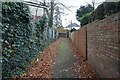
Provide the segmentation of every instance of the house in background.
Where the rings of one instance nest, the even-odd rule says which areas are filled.
[[[64,38],[68,38],[69,36],[69,34],[70,30],[66,29],[63,28],[65,27],[60,27],[62,28],[58,28],[56,29],[57,33],[57,38],[61,38],[59,37]]]
[[[64,28],[70,30],[74,28],[77,30],[80,29],[80,25],[79,25],[76,23],[72,23],[70,24]]]

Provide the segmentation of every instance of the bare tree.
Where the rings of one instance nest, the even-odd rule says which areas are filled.
[[[50,5],[47,5],[47,3],[46,0],[44,0],[42,2],[37,0],[31,0],[31,1],[34,1],[34,2],[26,2],[29,3],[29,5],[34,6],[34,7],[37,7],[37,9],[36,9],[36,17],[38,12],[38,8],[43,8],[43,10],[44,12],[43,13],[44,15],[47,14],[49,20],[48,25],[49,27],[52,27],[53,25],[54,14],[56,14],[56,15],[59,14],[60,15],[60,14],[69,15],[65,13],[63,8],[64,8],[70,11],[70,12],[74,13],[69,9],[70,7],[68,7],[61,2],[60,2],[56,0],[50,0],[50,2],[49,3]],[[34,3],[34,2],[37,2],[37,3]],[[57,13],[54,12],[57,11]],[[59,8],[59,10],[57,8]],[[63,7],[63,8],[62,8]],[[58,18],[59,18],[59,17]]]
[[[51,0],[50,4],[51,2],[50,6],[50,10],[49,8],[50,12],[49,12],[47,8],[46,11],[46,12],[49,18],[49,23],[48,23],[50,28],[51,27],[53,26],[53,22],[54,16],[52,15],[57,15],[54,17],[59,18],[61,18],[60,15],[62,14],[67,15],[69,15],[65,13],[63,8],[61,7],[63,7],[68,10],[72,12],[68,7],[61,2],[59,2],[56,0]],[[58,24],[58,21],[55,22]],[[55,12],[56,10],[56,14]],[[58,20],[57,18],[56,20]],[[58,19],[60,20],[62,19]]]

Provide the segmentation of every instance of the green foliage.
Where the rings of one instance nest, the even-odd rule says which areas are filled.
[[[34,41],[36,45],[39,49],[37,50],[43,50],[45,47],[45,43],[48,41],[45,42],[43,34],[45,28],[47,23],[47,19],[44,15],[38,22],[35,22],[35,34],[34,32],[35,41]],[[44,43],[44,44],[43,45],[43,43]]]
[[[2,54],[3,58],[2,71],[2,77],[5,78],[11,77],[20,76],[25,72],[27,66],[30,66],[30,61],[34,59],[39,51],[43,51],[43,49],[48,45],[44,43],[48,41],[45,41],[43,38],[43,33],[45,25],[46,25],[47,19],[46,17],[41,18],[41,20],[37,23],[35,25],[31,23],[30,24],[31,17],[29,9],[24,3],[20,2],[3,2],[2,5]]]
[[[118,2],[107,2],[103,3],[104,7],[104,9],[105,17],[106,17],[112,14],[116,13],[120,11],[120,1]]]
[[[108,16],[118,12],[120,11],[120,1],[118,2],[105,2],[98,6],[96,10],[93,11],[91,15],[92,17],[92,21],[99,19],[99,20],[103,19]]]
[[[48,18],[47,20],[46,16],[43,16],[39,21],[35,23],[38,31],[40,31],[42,34],[44,30],[47,23]]]
[[[89,23],[90,21],[90,17],[91,13],[92,12],[88,13],[81,17],[83,18],[80,18],[81,24],[81,26],[83,26]]]
[[[86,14],[92,11],[93,11],[93,7],[89,4],[85,6],[79,6],[81,7],[77,10],[76,14],[76,18],[78,21],[82,21],[79,19],[81,18]]]
[[[92,7],[88,6],[90,7],[81,6],[77,11],[77,15],[76,16],[77,20],[81,22],[81,26],[83,26],[95,20],[99,20],[103,19],[108,16],[112,14],[116,13],[120,11],[120,1],[118,2],[105,2],[98,6],[97,9],[93,10]]]
[[[30,37],[31,33],[30,34],[31,30],[31,29],[29,25],[30,21],[30,15],[28,7],[24,4],[23,3],[7,2],[3,2],[2,5],[2,25],[3,23],[2,28],[2,44],[3,42],[2,46],[3,50],[2,52],[3,58],[3,64],[2,68],[3,72],[2,72],[3,77],[12,77],[16,75],[19,75],[24,72],[25,68],[25,64],[30,61],[30,58],[31,52],[28,56],[26,53],[30,52],[30,51],[29,47],[30,48],[29,44],[30,46],[29,40],[31,36]]]

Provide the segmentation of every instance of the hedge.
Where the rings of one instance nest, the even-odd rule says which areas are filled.
[[[30,66],[31,61],[35,58],[39,51],[43,51],[46,46],[47,46],[46,42],[48,42],[43,39],[43,33],[47,20],[47,18],[45,17],[41,17],[43,18],[39,21],[35,23],[31,23],[31,19],[32,19],[28,6],[21,2],[3,2],[2,5],[2,58],[3,56],[2,63],[2,77],[4,78],[8,78],[18,76],[22,76],[26,70],[27,67]]]
[[[120,11],[120,1],[118,2],[105,2],[101,4],[94,10],[90,12],[85,14],[80,18],[81,26],[83,26],[93,21],[97,20],[101,20],[107,17],[108,16],[109,16]]]

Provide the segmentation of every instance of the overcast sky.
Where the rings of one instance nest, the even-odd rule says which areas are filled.
[[[90,3],[91,5],[92,1],[93,0],[59,0],[62,2],[67,6],[75,6],[73,7],[69,8],[73,11],[71,12],[67,10],[65,11],[70,15],[64,15],[66,16],[62,15],[62,20],[63,26],[65,26],[69,24],[70,24],[71,20],[73,21],[71,22],[74,22],[78,24],[80,24],[76,19],[76,15],[75,17],[77,9],[80,9],[78,8],[82,5],[87,5],[85,4]],[[94,0],[98,3],[105,1],[103,0]]]
[[[81,24],[76,20],[76,16],[75,15],[76,15],[76,11],[77,11],[77,9],[79,9],[79,8],[81,5],[86,5],[88,3],[92,4],[92,0],[54,0],[63,3],[65,6],[70,7],[70,6],[73,6],[73,7],[69,8],[71,11],[65,9],[65,13],[69,15],[61,15],[62,23],[64,27],[65,27],[70,24],[71,20],[73,24],[74,22],[78,24]],[[95,0],[95,2],[99,3],[105,1],[105,0]],[[37,1],[37,0],[31,0],[31,1]],[[38,1],[43,1],[43,0],[38,0]],[[26,1],[30,1],[30,0],[26,0]],[[50,1],[50,0],[46,0],[46,1]],[[35,11],[34,12],[35,12]],[[71,12],[72,11],[72,12]]]

